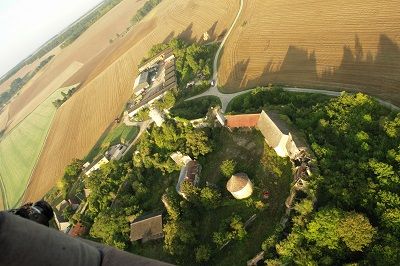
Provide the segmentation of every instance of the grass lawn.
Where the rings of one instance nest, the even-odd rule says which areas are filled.
[[[254,214],[257,214],[257,218],[247,229],[247,237],[241,241],[232,241],[221,251],[215,250],[209,265],[243,265],[261,250],[261,244],[267,237],[273,233],[285,211],[284,204],[289,192],[292,175],[291,164],[289,160],[278,157],[274,151],[267,146],[260,132],[253,130],[238,130],[231,133],[223,128],[215,137],[216,147],[215,151],[206,157],[203,163],[203,171],[201,175],[204,180],[216,184],[223,193],[223,202],[222,206],[206,214],[201,221],[201,231],[205,241],[218,229],[220,222],[234,213],[242,217],[243,223]],[[222,161],[228,159],[237,161],[237,172],[246,172],[254,184],[254,192],[250,199],[242,200],[235,200],[226,189],[227,178],[220,174],[219,167]],[[250,201],[257,201],[262,200],[261,193],[266,190],[270,192],[270,197],[265,203],[269,206],[261,211],[253,207]]]
[[[56,99],[61,97],[61,91],[66,91],[70,88],[61,88],[51,95],[45,100],[31,113],[6,135],[0,140],[0,176],[4,184],[5,192],[8,203],[4,208],[14,207],[18,205],[29,180],[31,173],[35,166],[43,146],[54,116],[57,110],[52,103]]]
[[[84,160],[90,162],[96,157],[100,154],[105,152],[110,146],[115,145],[121,143],[126,144],[133,140],[139,132],[139,128],[134,126],[127,126],[122,122],[118,124],[110,126],[103,134],[85,158]]]

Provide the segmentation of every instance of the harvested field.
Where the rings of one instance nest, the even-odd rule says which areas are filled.
[[[4,92],[4,91],[9,89],[9,87],[14,80],[19,77],[21,78],[25,76],[28,73],[34,70],[39,65],[41,61],[52,55],[56,55],[62,50],[58,46],[40,58],[36,60],[30,64],[23,67],[17,72],[7,80],[4,83],[0,84],[0,93]]]
[[[18,204],[24,192],[32,171],[36,163],[50,127],[55,113],[57,109],[53,106],[52,102],[61,96],[61,91],[68,90],[68,88],[64,88],[56,91],[42,103],[17,126],[3,137],[0,142],[0,176],[4,189],[2,198],[6,197],[9,206],[4,207],[13,207]]]
[[[0,132],[4,130],[6,128],[8,119],[8,107],[4,107],[6,108],[0,113]],[[1,139],[1,134],[0,137]]]
[[[15,105],[14,102],[19,102],[19,97],[14,101],[12,105],[9,105],[9,118],[7,124],[7,131],[11,130],[17,125],[28,115],[39,105],[48,97],[48,92],[56,90],[61,87],[62,84],[82,67],[82,64],[78,62],[74,62],[64,70],[47,85],[49,86],[44,87],[42,91],[37,94],[29,104],[29,105],[21,110],[18,109],[18,106]]]
[[[113,38],[116,34],[123,31],[127,27],[131,17],[144,3],[144,1],[137,2],[136,0],[125,0],[111,10],[95,23],[74,42],[66,48],[62,49],[58,55],[47,65],[45,71],[31,83],[25,86],[20,94],[10,105],[10,119],[17,123],[28,113],[40,103],[45,98],[62,85],[54,87],[49,85],[66,70],[69,66],[75,62],[80,62],[84,65],[106,48],[110,47],[109,39]],[[67,83],[62,86],[66,86],[77,83],[81,83],[87,75],[81,75],[82,79],[71,83]],[[25,113],[20,116],[19,112]]]
[[[346,0],[316,2],[307,0],[293,2],[288,0],[277,1],[267,0],[246,1],[242,14],[227,42],[220,60],[219,82],[227,93],[269,83],[277,83],[300,86],[332,88],[338,90],[342,88],[355,88],[400,105],[399,85],[400,81],[400,8],[398,1],[392,0],[381,2],[369,0],[364,1]]]
[[[144,19],[139,23],[123,38],[113,43],[95,59],[89,63],[90,67],[83,67],[75,76],[86,80],[80,90],[60,108],[56,116],[44,149],[27,190],[25,200],[36,200],[44,195],[56,182],[61,177],[64,167],[74,158],[83,158],[91,149],[107,127],[122,111],[126,102],[131,96],[133,83],[137,69],[137,65],[141,59],[153,45],[170,39],[179,35],[188,39],[199,39],[205,31],[210,31],[210,35],[215,39],[228,27],[234,18],[239,5],[239,1],[216,1],[212,0],[200,1],[186,0],[182,1],[164,0]],[[77,81],[72,77],[69,83]]]

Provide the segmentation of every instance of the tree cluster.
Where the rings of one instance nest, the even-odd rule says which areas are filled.
[[[212,151],[212,145],[208,138],[206,131],[194,128],[188,125],[172,120],[168,120],[160,127],[154,127],[151,129],[150,134],[145,134],[138,146],[138,152],[134,157],[134,163],[136,167],[154,168],[166,172],[172,172],[178,169],[174,161],[169,156],[174,152],[179,151],[192,157],[192,158],[196,158],[201,155],[205,155]]]
[[[398,241],[400,221],[400,159],[400,114],[386,109],[370,97],[362,94],[349,94],[343,93],[340,97],[315,104],[307,103],[295,110],[296,104],[289,100],[282,109],[291,119],[294,124],[305,132],[317,159],[320,175],[313,176],[317,199],[310,197],[296,205],[296,213],[291,220],[290,233],[281,241],[276,240],[276,251],[279,256],[269,258],[268,263],[288,263],[316,265],[322,264],[355,263],[381,265],[398,265],[400,261],[400,246]],[[285,92],[275,92],[280,100],[267,100],[284,105]],[[316,201],[315,210],[313,208],[313,201]]]
[[[151,58],[162,51],[168,48],[172,49],[175,56],[176,62],[176,68],[178,80],[178,84],[183,88],[188,82],[196,77],[201,77],[204,79],[210,79],[212,74],[213,68],[212,70],[213,57],[217,49],[217,45],[202,45],[195,43],[189,44],[180,39],[172,39],[169,43],[163,44],[164,43],[158,44],[152,47],[149,52],[147,58]],[[143,63],[146,59],[143,59],[142,62]]]
[[[155,7],[163,0],[148,0],[136,13],[131,19],[132,26],[138,23],[140,21]]]
[[[18,93],[21,89],[32,77],[36,75],[36,73],[48,63],[54,56],[53,54],[42,61],[40,63],[32,72],[27,73],[24,77],[20,78],[20,77],[16,78],[10,85],[10,89],[0,94],[0,107],[1,107],[9,101],[12,97]]]
[[[66,101],[76,92],[77,88],[75,87],[74,87],[65,92],[61,92],[62,98],[63,99],[56,99],[56,100],[52,102],[55,107],[58,108]]]

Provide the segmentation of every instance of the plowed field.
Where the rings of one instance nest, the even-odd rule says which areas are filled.
[[[141,59],[154,44],[162,42],[178,36],[188,39],[199,40],[204,32],[208,31],[213,39],[218,38],[232,22],[239,6],[239,1],[221,0],[223,1],[207,0],[198,1],[188,0],[175,1],[171,0],[164,0],[123,38],[116,41],[88,63],[67,82],[74,83],[78,81],[86,81],[77,93],[59,109],[55,119],[45,146],[26,193],[25,200],[35,200],[43,196],[45,192],[49,190],[61,176],[64,168],[74,158],[83,158],[115,117],[120,114],[132,93],[133,82],[137,71],[137,65]]]
[[[302,0],[298,1],[282,0],[278,1],[268,0],[248,0],[245,4],[241,17],[226,43],[221,57],[219,71],[219,82],[228,93],[259,85],[274,83],[289,85],[330,88],[335,89],[352,88],[366,92],[400,105],[400,23],[400,3],[394,0],[382,1],[364,1],[348,0],[322,1]]]

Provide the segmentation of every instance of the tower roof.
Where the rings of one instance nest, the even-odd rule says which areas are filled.
[[[239,191],[245,187],[248,184],[249,180],[248,176],[244,173],[238,173],[233,175],[232,175],[228,182],[227,183],[227,190],[230,192],[235,192]]]

